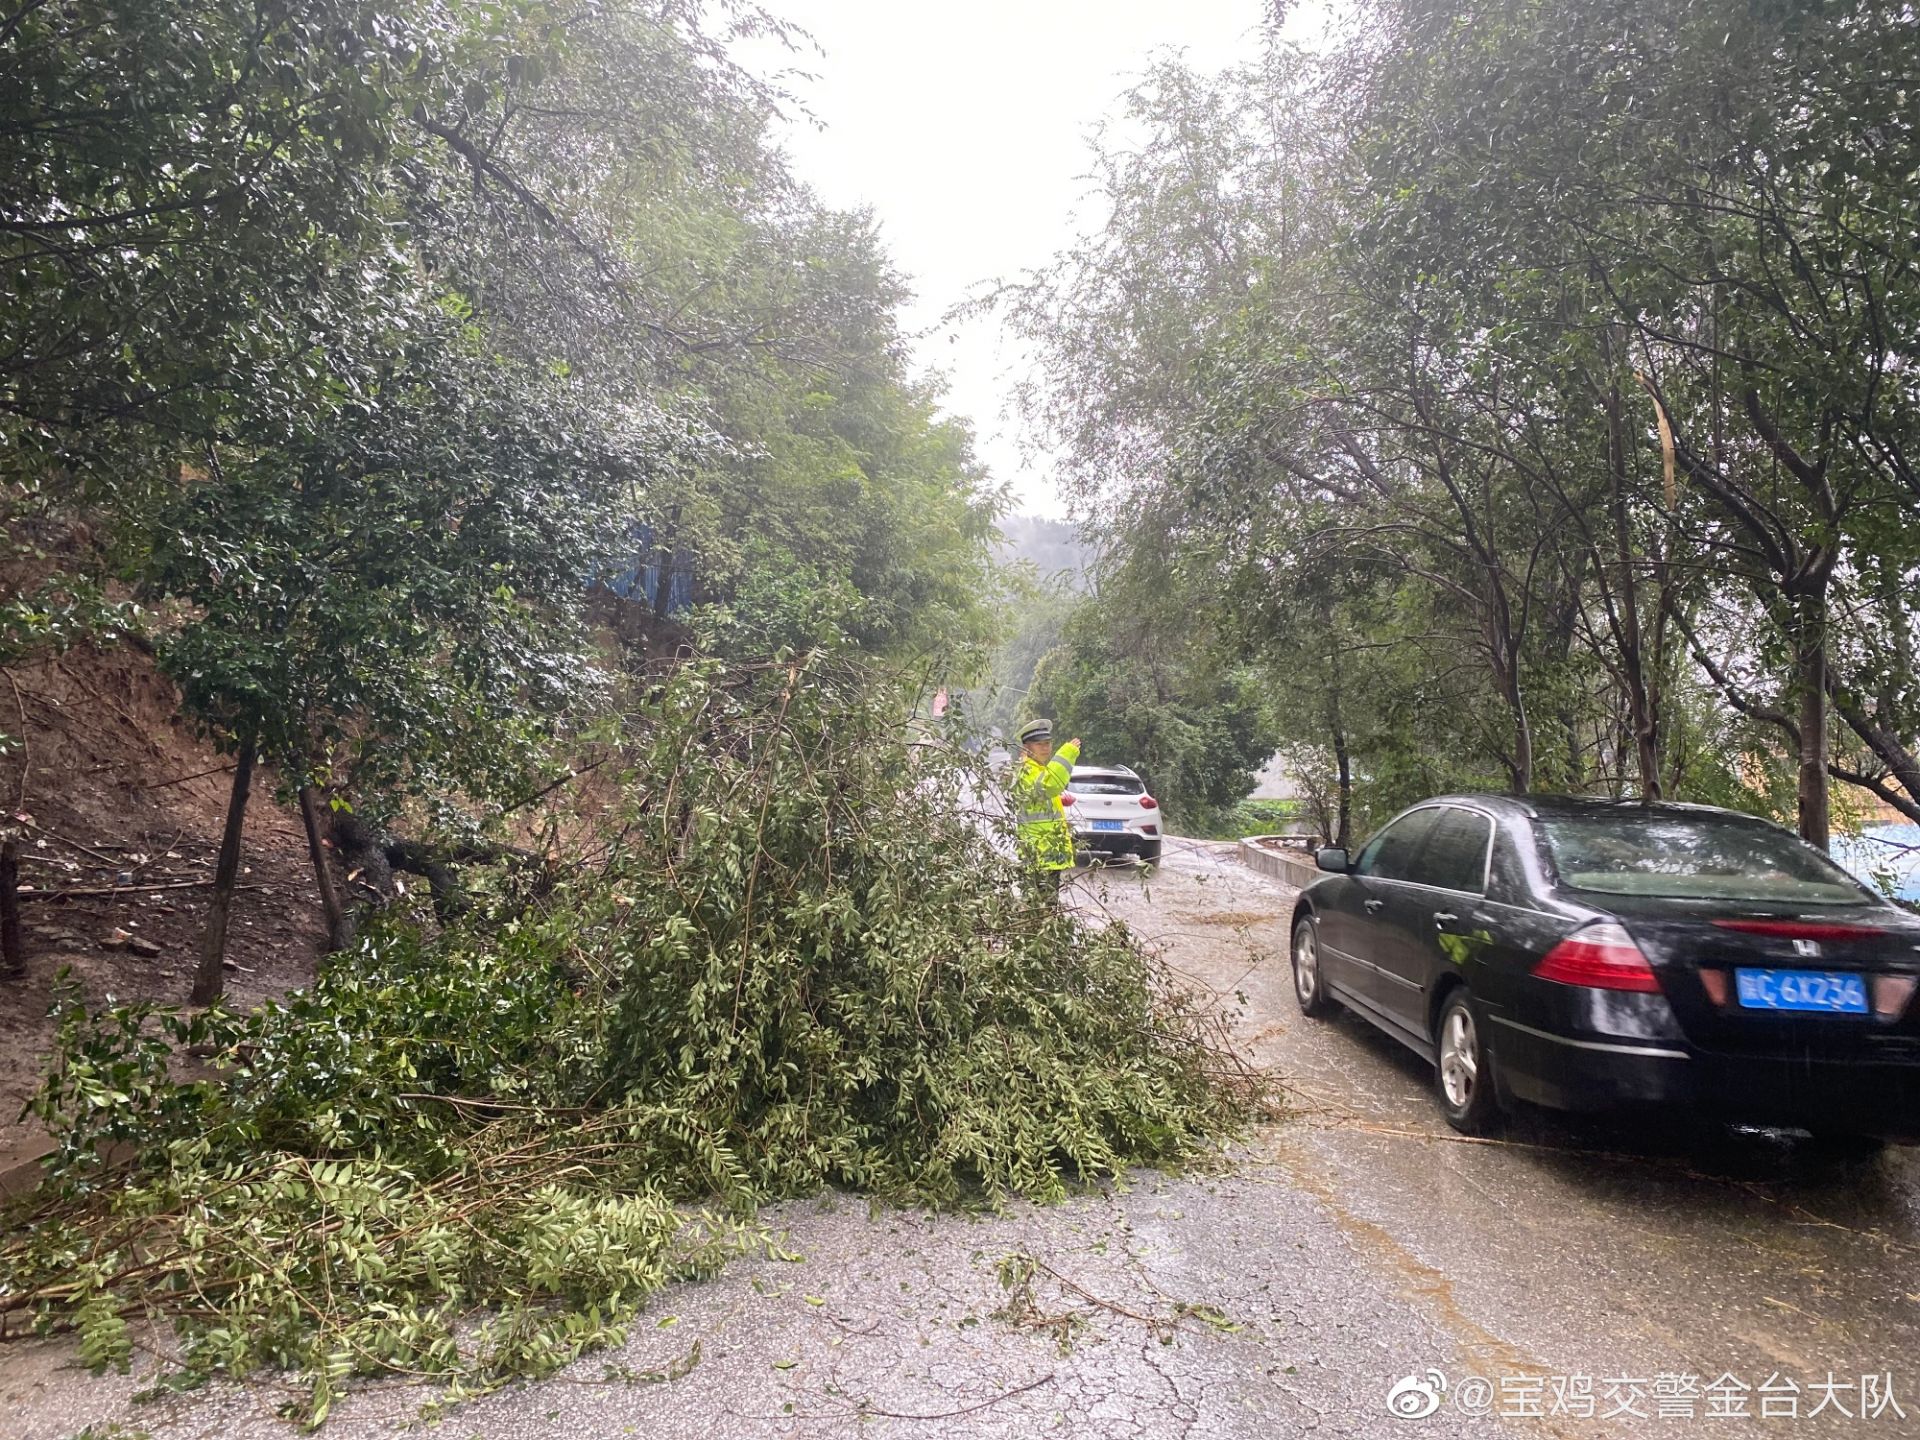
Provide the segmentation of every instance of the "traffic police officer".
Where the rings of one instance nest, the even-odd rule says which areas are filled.
[[[1081,748],[1078,737],[1066,741],[1056,753],[1052,743],[1052,724],[1047,718],[1030,721],[1018,734],[1024,752],[1014,780],[1013,793],[1019,852],[1023,862],[1035,873],[1045,888],[1057,894],[1062,874],[1074,866],[1074,842],[1061,797],[1066,790]]]

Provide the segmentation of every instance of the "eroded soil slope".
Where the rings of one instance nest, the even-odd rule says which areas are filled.
[[[0,729],[26,741],[0,761],[0,803],[20,836],[26,976],[0,986],[0,1177],[45,1147],[44,1136],[19,1112],[41,1076],[54,1027],[47,1015],[58,973],[66,969],[96,1003],[108,997],[184,1002],[197,957],[231,776],[226,760],[184,727],[173,688],[139,650],[120,645],[12,667],[0,692]],[[256,778],[228,946],[227,992],[238,1005],[251,1005],[310,979],[323,935],[298,815],[274,802],[271,772]]]

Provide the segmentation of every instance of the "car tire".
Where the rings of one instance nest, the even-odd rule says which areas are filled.
[[[1442,1003],[1435,1029],[1436,1054],[1435,1067],[1437,1095],[1448,1123],[1461,1134],[1483,1137],[1498,1129],[1503,1117],[1491,1057],[1486,1046],[1483,1025],[1467,989],[1463,985],[1450,991]]]
[[[1326,990],[1324,970],[1321,964],[1316,923],[1310,914],[1301,918],[1294,927],[1292,949],[1292,969],[1296,999],[1304,1016],[1317,1019],[1326,1018],[1338,1004]]]
[[[1158,840],[1148,845],[1143,845],[1138,853],[1139,862],[1144,865],[1158,865],[1161,859],[1162,845]]]

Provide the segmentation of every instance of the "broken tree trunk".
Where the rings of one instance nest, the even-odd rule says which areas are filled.
[[[512,861],[535,872],[533,894],[544,894],[552,883],[552,867],[543,855],[506,845],[467,843],[441,848],[378,832],[350,813],[335,816],[331,830],[333,843],[349,878],[346,924],[352,932],[366,913],[382,908],[396,891],[394,871],[416,874],[427,880],[437,919],[443,924],[452,922],[467,910],[469,902],[457,867],[463,864]]]
[[[239,870],[246,810],[257,749],[256,739],[249,735],[243,742],[236,761],[234,779],[216,871],[200,962],[190,996],[190,1004],[197,1006],[211,1005],[222,995],[226,937],[231,901]]]

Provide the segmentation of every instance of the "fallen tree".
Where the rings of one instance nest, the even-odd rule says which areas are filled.
[[[352,904],[342,904],[342,927],[334,934],[333,949],[346,948],[372,915],[383,909],[399,892],[394,872],[415,874],[427,882],[436,918],[443,924],[452,923],[468,912],[471,899],[460,876],[462,866],[509,865],[532,877],[531,891],[545,895],[556,879],[551,858],[514,846],[473,841],[437,845],[388,833],[364,822],[349,812],[336,815],[330,826],[331,841],[345,868]]]
[[[1205,1006],[1180,994],[1124,927],[1086,928],[1025,889],[969,800],[992,781],[959,746],[906,732],[907,695],[856,667],[819,659],[730,672],[684,670],[656,689],[630,728],[626,796],[600,864],[561,877],[546,901],[491,904],[480,886],[467,913],[432,935],[385,918],[324,967],[314,987],[249,1015],[67,1007],[57,1063],[35,1108],[62,1139],[42,1190],[15,1209],[0,1256],[0,1314],[10,1330],[75,1331],[88,1363],[125,1363],[140,1321],[174,1327],[182,1383],[270,1366],[298,1377],[297,1417],[317,1424],[353,1375],[408,1374],[468,1394],[614,1344],[649,1294],[750,1244],[756,1204],[836,1185],[908,1202],[989,1203],[1013,1193],[1047,1201],[1131,1165],[1178,1163],[1235,1122],[1245,1080]],[[187,1046],[217,1056],[217,1079],[171,1079],[171,1058]]]

